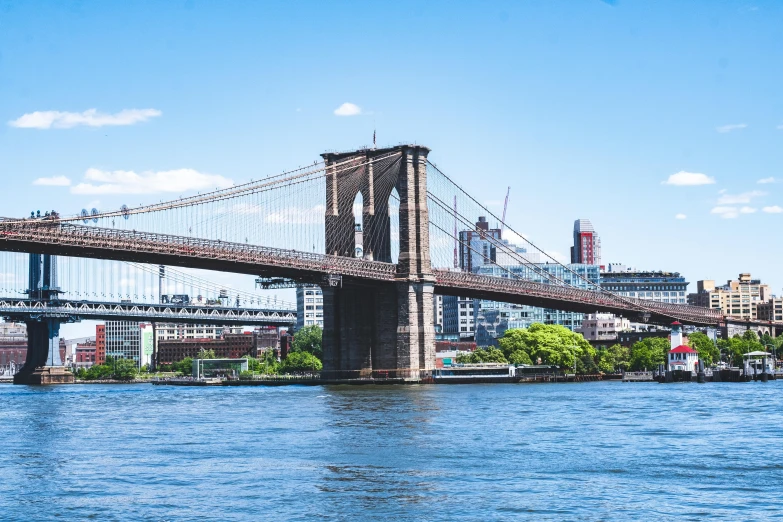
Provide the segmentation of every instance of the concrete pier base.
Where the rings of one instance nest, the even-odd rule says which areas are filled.
[[[31,385],[73,384],[75,380],[74,375],[63,366],[44,366],[35,370],[31,373],[19,373],[14,376],[14,384]]]
[[[60,322],[55,319],[43,319],[45,320],[27,322],[27,329],[28,337],[26,362],[14,377],[14,384],[36,385],[67,384],[74,382],[74,375],[63,367],[59,350],[59,334]]]

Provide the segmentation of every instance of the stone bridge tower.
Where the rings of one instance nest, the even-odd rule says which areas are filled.
[[[362,193],[363,256],[376,261],[391,262],[391,239],[393,233],[389,216],[389,201],[394,189],[399,196],[399,253],[395,282],[372,284],[346,280],[339,287],[324,287],[324,336],[323,341],[325,378],[347,378],[387,372],[391,376],[416,378],[420,369],[434,369],[435,357],[433,306],[434,277],[431,270],[429,243],[429,221],[427,205],[427,147],[414,145],[403,145],[385,149],[370,149],[344,153],[327,153],[322,155],[326,164],[326,205],[325,216],[326,254],[350,257],[355,255],[355,221],[353,207],[357,193]]]

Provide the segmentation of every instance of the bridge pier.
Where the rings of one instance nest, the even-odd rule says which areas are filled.
[[[366,284],[345,281],[341,287],[324,287],[324,373],[331,378],[357,378],[381,373],[385,376],[415,379],[420,378],[420,371],[434,369],[435,355],[432,297],[435,279],[431,270],[429,247],[429,223],[427,207],[426,162],[429,149],[421,146],[405,145],[387,149],[323,154],[327,169],[326,182],[326,250],[329,255],[353,257],[354,225],[353,204],[357,193],[362,193],[364,204],[362,211],[364,224],[363,251],[376,261],[391,262],[391,230],[388,215],[389,199],[394,189],[399,196],[399,254],[395,281]]]
[[[14,377],[14,384],[28,384],[37,385],[74,383],[74,375],[65,369],[59,352],[60,339],[59,332],[61,323],[59,319],[42,317],[36,320],[25,321],[27,332],[27,354],[25,363]],[[56,257],[49,255],[31,254],[29,259],[28,294],[30,298],[39,298],[47,300],[57,296],[59,292],[56,280]]]
[[[66,370],[61,359],[59,350],[60,340],[59,332],[60,321],[52,319],[44,319],[35,321],[27,321],[27,355],[25,363],[14,377],[14,384],[42,385],[51,384],[65,384],[74,382],[74,375]]]

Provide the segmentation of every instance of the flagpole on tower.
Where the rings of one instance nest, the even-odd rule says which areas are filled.
[[[374,118],[374,122],[373,139],[373,149],[376,149],[376,129],[375,120]]]

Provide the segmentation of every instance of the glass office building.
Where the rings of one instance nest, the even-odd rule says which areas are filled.
[[[573,330],[581,326],[584,317],[582,313],[568,312],[552,309],[482,300],[476,300],[476,316],[475,339],[478,346],[497,345],[496,339],[504,334],[506,330],[516,328],[526,328],[535,323],[558,324]],[[489,265],[483,266],[478,270],[478,274],[504,278],[518,277],[531,281],[549,284],[556,278],[573,287],[587,289],[595,288],[589,282],[599,283],[600,270],[598,265],[574,264],[567,265],[539,263],[531,265],[493,266]]]

